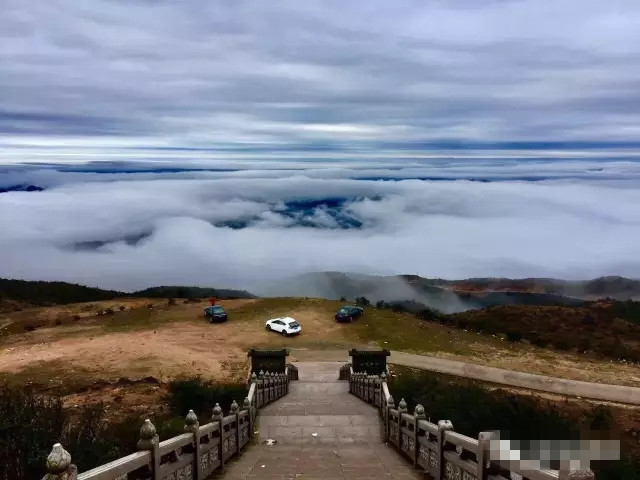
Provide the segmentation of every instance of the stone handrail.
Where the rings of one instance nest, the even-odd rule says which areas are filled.
[[[75,465],[71,464],[71,455],[59,444],[55,444],[46,461],[47,473],[42,480],[125,480],[129,478],[142,478],[150,480],[178,479],[203,480],[224,466],[232,457],[240,455],[251,439],[256,419],[260,408],[280,398],[288,393],[291,374],[288,367],[284,373],[262,373],[251,376],[248,392],[241,407],[234,401],[230,407],[229,414],[225,416],[220,406],[217,402],[213,410],[212,421],[201,426],[194,411],[190,410],[185,419],[185,433],[160,442],[155,427],[149,419],[145,420],[140,430],[140,438],[137,445],[139,451],[79,474]]]
[[[383,422],[385,439],[416,466],[436,480],[556,480],[572,479],[595,480],[594,474],[588,470],[547,470],[531,468],[525,468],[524,462],[500,462],[490,456],[490,444],[492,437],[491,432],[480,432],[477,439],[455,432],[451,421],[443,420],[433,423],[427,420],[424,407],[417,404],[413,414],[408,414],[406,402],[402,399],[396,406],[387,384],[387,375],[369,375],[365,373],[354,372],[349,363],[341,368],[340,375],[348,380],[350,393],[379,408]]]

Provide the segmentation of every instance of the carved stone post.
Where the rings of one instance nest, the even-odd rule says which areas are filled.
[[[235,423],[236,429],[234,441],[235,441],[236,451],[238,455],[240,451],[240,437],[239,414],[239,407],[236,401],[234,399],[230,407],[230,415],[235,416]]]
[[[394,400],[392,396],[390,396],[387,403],[386,408],[385,406],[386,412],[386,418],[384,419],[385,423],[385,440],[388,441],[390,436],[390,410],[394,408],[395,408],[395,404]]]
[[[151,461],[152,475],[152,480],[159,480],[160,457],[159,452],[159,438],[156,432],[156,428],[149,419],[146,419],[140,429],[140,437],[137,443],[138,450],[143,451],[149,451],[152,457]]]
[[[248,397],[244,398],[242,409],[247,411],[247,423],[246,427],[247,431],[246,436],[246,441],[245,445],[248,443],[252,435],[253,429],[252,411],[252,407],[251,402]],[[242,440],[245,440],[244,436]]]
[[[225,460],[223,453],[224,431],[223,425],[223,421],[224,415],[219,403],[216,403],[213,409],[212,416],[212,421],[218,422],[219,430],[219,437],[220,441],[218,447],[218,456],[220,460],[221,464],[221,468],[224,466]]]
[[[60,443],[53,444],[53,446],[51,451],[46,460],[46,467],[47,473],[42,480],[77,480],[77,467],[71,464],[71,456],[63,447]]]
[[[383,388],[382,384],[387,382],[387,376],[385,372],[383,372],[380,376],[381,381],[380,386],[380,402],[379,407],[383,408],[385,406],[384,404],[385,402]]]
[[[277,393],[277,388],[278,390],[277,383],[277,376],[275,372],[271,372],[272,390],[272,401],[274,401],[278,398]]]
[[[445,467],[444,448],[445,440],[444,435],[446,430],[453,430],[453,424],[448,420],[439,420],[438,423],[438,432],[437,436],[438,448],[438,478],[435,480],[440,480],[444,479]]]
[[[416,404],[414,411],[414,417],[415,419],[413,436],[414,434],[414,446],[413,451],[414,467],[416,467],[419,453],[418,430],[418,422],[421,420],[426,420],[426,416],[424,407],[420,404]]]
[[[476,474],[477,480],[487,480],[489,472],[490,458],[490,442],[492,438],[491,432],[480,432],[478,436],[477,470]]]
[[[264,377],[264,404],[267,404],[271,402],[271,390],[270,388],[271,384],[271,380],[270,373],[266,370]]]
[[[258,400],[257,407],[260,408],[265,404],[264,378],[264,373],[262,370],[259,372],[258,379],[257,388],[256,392],[258,396]]]
[[[401,451],[402,447],[402,415],[408,412],[406,401],[402,397],[397,407],[398,413],[398,424],[397,439],[397,443],[398,451]]]
[[[194,438],[193,440],[194,450],[194,464],[192,468],[193,474],[193,480],[197,480],[204,479],[204,475],[200,468],[200,445],[199,424],[198,419],[193,410],[190,409],[185,419],[185,425],[184,430],[193,434]]]

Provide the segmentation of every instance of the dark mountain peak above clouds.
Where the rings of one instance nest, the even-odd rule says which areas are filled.
[[[4,193],[17,191],[22,192],[36,192],[43,191],[44,188],[34,185],[28,184],[30,185],[13,185],[5,187],[0,187],[0,193]]]

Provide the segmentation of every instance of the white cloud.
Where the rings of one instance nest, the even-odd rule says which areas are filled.
[[[130,290],[151,285],[178,283],[238,287],[259,290],[272,278],[319,270],[331,270],[381,274],[414,273],[434,277],[460,278],[474,276],[546,276],[584,278],[612,273],[640,277],[637,241],[640,235],[640,191],[637,187],[640,173],[636,163],[599,163],[611,179],[581,180],[586,166],[578,162],[493,164],[457,161],[448,165],[426,165],[398,171],[381,164],[377,174],[399,175],[419,172],[461,177],[477,175],[516,176],[534,171],[551,179],[535,182],[506,180],[494,182],[400,180],[392,182],[349,179],[357,170],[294,170],[273,179],[268,171],[225,172],[125,174],[82,174],[47,172],[55,187],[39,193],[12,192],[0,194],[0,276],[65,280]],[[288,202],[345,198],[344,205],[319,204],[305,212],[285,208]],[[345,217],[361,223],[361,228],[338,229]],[[74,249],[85,242],[106,241],[104,247]],[[246,228],[232,229],[220,223],[248,221]]]

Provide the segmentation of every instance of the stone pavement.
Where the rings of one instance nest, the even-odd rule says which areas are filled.
[[[348,393],[348,382],[337,380],[339,368],[343,362],[296,362],[299,372],[299,380],[291,382],[288,395],[261,410],[258,418],[259,444],[250,446],[237,460],[231,462],[220,476],[225,479],[306,480],[423,479],[422,475],[394,449],[384,444],[378,410]],[[278,441],[275,445],[270,446],[265,443],[268,438]]]

